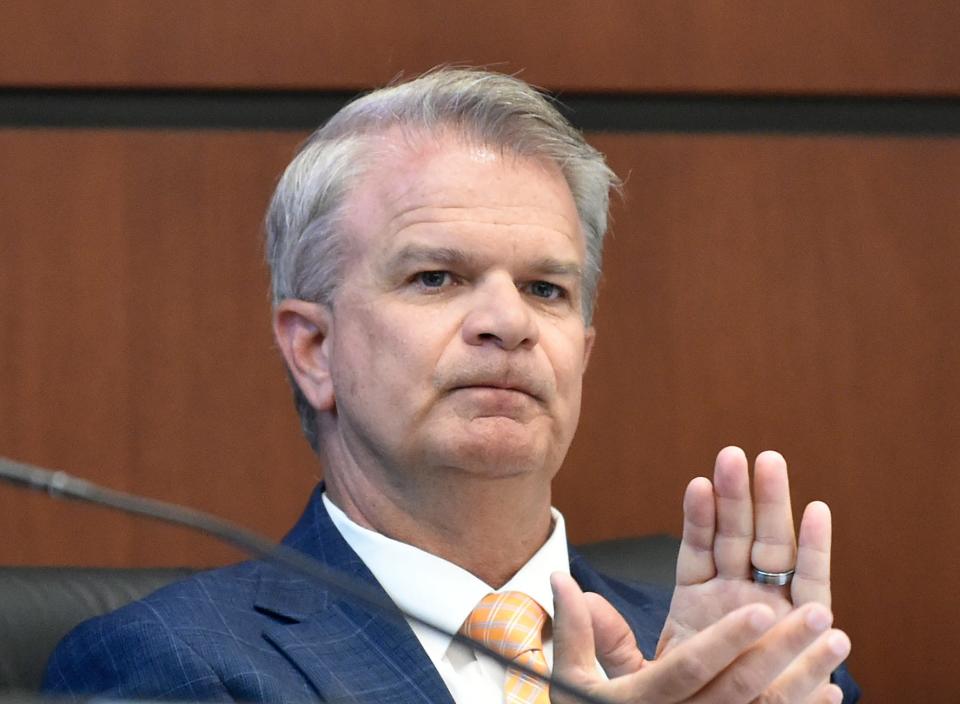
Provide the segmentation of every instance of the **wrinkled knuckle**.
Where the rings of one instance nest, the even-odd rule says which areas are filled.
[[[829,586],[830,582],[829,578],[822,569],[811,569],[798,565],[794,575],[794,581],[805,581],[814,583],[818,585]]]
[[[757,692],[757,684],[754,677],[742,668],[731,673],[727,688],[730,696],[728,700],[737,701],[748,701],[755,697]]]
[[[615,666],[625,666],[636,660],[638,656],[636,640],[631,635],[623,637],[606,655],[607,659]],[[642,655],[639,660],[642,662]]]
[[[782,535],[762,533],[758,531],[753,538],[758,547],[779,549],[788,552],[793,553],[795,549],[793,543],[786,539]]]
[[[705,683],[710,680],[711,674],[700,659],[690,656],[683,656],[676,664],[678,678],[682,681],[701,683]]]
[[[775,688],[771,688],[765,692],[755,701],[761,704],[789,704],[790,701],[787,696],[782,690]]]

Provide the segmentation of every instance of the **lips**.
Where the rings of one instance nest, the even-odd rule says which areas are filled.
[[[466,383],[458,383],[450,387],[450,391],[467,390],[475,389],[480,390],[487,389],[497,391],[507,391],[519,393],[530,397],[539,402],[543,401],[540,390],[531,384],[521,383],[504,382],[497,380],[472,380]]]
[[[525,389],[516,387],[491,384],[475,384],[471,385],[459,386],[453,389],[454,391],[461,390],[482,390],[503,391],[507,391],[519,393],[536,398],[531,392]]]
[[[552,396],[553,385],[532,360],[479,358],[466,359],[462,358],[443,366],[435,380],[437,389],[450,393],[470,389],[514,392],[531,398],[544,405]]]

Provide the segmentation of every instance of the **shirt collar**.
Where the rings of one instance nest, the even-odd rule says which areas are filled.
[[[494,591],[521,591],[536,600],[552,619],[554,614],[553,601],[549,578],[554,571],[569,573],[569,559],[563,516],[552,507],[553,528],[546,542],[501,589],[496,590],[463,568],[411,545],[394,540],[356,524],[324,494],[322,499],[333,523],[348,544],[364,562],[393,601],[403,611],[428,620],[449,632],[457,632],[470,613],[483,597]],[[432,661],[437,662],[443,657],[451,643],[452,638],[412,621],[411,626]]]

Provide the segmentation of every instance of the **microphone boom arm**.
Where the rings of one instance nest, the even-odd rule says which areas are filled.
[[[586,693],[560,679],[543,676],[532,669],[515,662],[482,644],[460,633],[450,633],[438,625],[415,614],[403,612],[384,594],[333,569],[288,546],[277,543],[221,518],[193,509],[100,486],[62,471],[51,471],[0,456],[0,479],[18,486],[44,492],[57,499],[62,498],[104,506],[171,524],[185,526],[208,534],[247,553],[307,576],[337,591],[343,596],[359,600],[392,619],[406,618],[467,646],[495,660],[503,666],[522,671],[529,676],[544,680],[557,690],[588,704],[609,704],[606,700]]]

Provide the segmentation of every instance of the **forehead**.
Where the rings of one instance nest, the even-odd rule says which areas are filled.
[[[377,239],[382,247],[389,244],[384,239],[417,231],[419,225],[448,224],[451,233],[471,224],[495,228],[523,228],[534,233],[561,235],[582,254],[583,245],[578,216],[571,192],[559,167],[548,160],[521,156],[498,148],[473,143],[453,135],[412,137],[394,132],[379,137],[372,150],[371,163],[345,202],[345,214],[352,244],[365,248]]]

